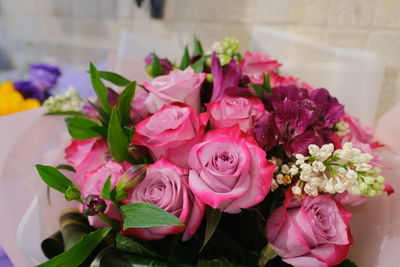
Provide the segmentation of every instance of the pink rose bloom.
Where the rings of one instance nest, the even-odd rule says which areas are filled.
[[[187,171],[180,168],[164,159],[161,159],[148,167],[146,176],[140,184],[134,188],[129,203],[146,202],[157,206],[178,217],[187,226],[165,226],[146,228],[131,228],[124,231],[123,234],[133,236],[145,240],[157,240],[162,239],[168,235],[172,234],[176,234],[184,231],[183,237],[183,241],[188,240],[196,231],[202,221],[205,209],[205,205],[196,199],[190,191],[187,182]]]
[[[167,75],[160,76],[152,80],[151,84],[143,83],[143,86],[151,92],[145,102],[145,105],[150,113],[153,113],[160,109],[163,105],[175,102],[179,102],[187,104],[193,108],[199,113],[201,105],[200,98],[200,88],[207,74],[203,73],[195,73],[191,66],[184,70],[176,70],[172,71]]]
[[[239,125],[240,129],[248,134],[252,134],[254,129],[254,122],[266,113],[263,103],[256,97],[242,97],[224,96],[221,100],[216,102],[212,102],[206,105],[208,111],[210,115],[211,126],[214,128],[221,128]]]
[[[366,196],[356,195],[351,194],[346,191],[345,192],[338,194],[335,197],[335,199],[339,201],[342,205],[349,206],[357,206],[361,205],[366,202],[367,198]]]
[[[76,172],[73,181],[79,188],[86,173],[98,168],[102,164],[106,162],[106,154],[108,150],[107,142],[102,138],[95,138],[87,140],[72,140],[71,144],[65,149],[66,154],[65,158],[70,165],[75,168]]]
[[[189,165],[192,169],[189,173],[189,186],[193,193],[204,203],[212,207],[228,213],[239,213],[242,208],[249,208],[261,202],[266,196],[269,190],[272,180],[275,165],[267,160],[265,151],[260,148],[252,136],[245,134],[237,125],[229,128],[223,128],[211,131],[207,133],[202,142],[194,146],[191,151],[189,157]]]
[[[284,204],[273,212],[268,219],[266,227],[266,235],[268,241],[279,256],[281,256],[285,262],[296,267],[320,267],[333,266],[342,262],[347,256],[349,247],[352,243],[352,239],[349,226],[349,222],[351,215],[348,211],[328,194],[320,195],[313,197],[308,196],[302,201],[294,200],[290,190],[288,190]]]
[[[145,105],[145,101],[148,97],[148,93],[147,93],[143,91],[136,91],[134,100],[131,106],[131,117],[134,124],[136,124],[142,120],[150,115],[150,113],[147,109]]]
[[[197,115],[194,109],[183,104],[176,103],[172,105],[166,105],[151,116],[142,121],[136,126],[136,130],[133,137],[133,144],[146,147],[149,149],[154,159],[158,159],[163,157],[178,166],[184,168],[188,168],[187,158],[191,148],[202,139],[208,118],[206,113]]]
[[[248,50],[243,56],[241,63],[242,70],[245,75],[249,76],[251,82],[258,84],[262,83],[263,79],[263,75],[277,70],[281,65],[278,61],[272,59],[268,54],[252,53],[251,54]]]
[[[96,169],[91,171],[86,174],[80,188],[84,200],[88,195],[96,195],[101,196],[101,192],[103,187],[109,176],[111,176],[110,180],[111,182],[111,188],[114,188],[118,183],[125,170],[129,167],[127,164],[123,165],[117,163],[113,161],[108,161],[107,163],[103,164]],[[104,213],[111,218],[117,220],[121,220],[121,216],[114,206],[110,200],[105,199],[107,207]],[[96,228],[101,227],[106,227],[107,225],[102,221],[95,216],[88,216],[90,224]]]
[[[282,76],[274,72],[271,72],[270,75],[270,81],[271,87],[283,86],[296,85],[297,87],[298,79],[291,76]],[[261,82],[262,84],[262,81]]]

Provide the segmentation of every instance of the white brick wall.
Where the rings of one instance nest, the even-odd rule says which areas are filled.
[[[0,0],[0,46],[12,54],[14,62],[19,66],[39,60],[67,60],[75,64],[85,64],[89,61],[105,59],[108,52],[117,47],[120,30],[126,29],[158,41],[168,42],[181,48],[196,35],[203,40],[206,46],[225,36],[233,36],[239,38],[244,45],[249,41],[251,26],[259,24],[293,32],[338,46],[352,48],[369,50],[381,54],[386,62],[385,82],[382,88],[378,116],[400,99],[400,0],[166,0],[163,20],[150,20],[147,0],[141,9],[137,8],[133,0]]]

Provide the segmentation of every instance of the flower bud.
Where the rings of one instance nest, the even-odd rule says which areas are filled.
[[[117,185],[117,189],[129,190],[130,189],[136,186],[143,180],[146,175],[146,166],[144,165],[135,165],[127,169],[121,177],[119,182]]]
[[[93,216],[97,214],[102,213],[106,210],[107,206],[106,202],[98,195],[96,195],[90,194],[92,195],[88,195],[85,199],[85,203],[84,214],[88,216]]]

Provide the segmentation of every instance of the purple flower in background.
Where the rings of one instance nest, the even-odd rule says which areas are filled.
[[[57,83],[58,78],[61,74],[60,70],[57,67],[45,64],[33,64],[35,65],[31,65],[29,72],[31,79],[32,84],[36,86],[38,88],[43,91],[48,90],[54,87]]]
[[[318,89],[314,90],[309,94],[307,90],[293,85],[289,86],[279,86],[274,88],[272,95],[265,96],[265,105],[267,110],[271,113],[268,117],[262,118],[256,123],[255,132],[255,136],[260,145],[268,149],[272,148],[275,144],[279,144],[283,146],[288,155],[296,153],[306,154],[308,145],[315,144],[320,146],[330,142],[330,136],[333,134],[332,127],[344,114],[344,107],[338,102],[336,98],[332,97],[326,89]]]
[[[2,248],[0,246],[0,266],[3,267],[13,267],[13,265],[8,257]]]
[[[31,81],[16,81],[18,82],[14,82],[14,86],[16,90],[17,90],[22,94],[24,98],[32,98],[36,99],[40,101],[42,100],[42,93],[36,86],[31,83]]]
[[[160,59],[160,63],[163,69],[163,75],[167,75],[173,68],[173,66],[172,64],[168,59],[164,58],[165,59]],[[153,53],[151,53],[144,59],[146,68],[150,65],[152,64],[153,60]]]

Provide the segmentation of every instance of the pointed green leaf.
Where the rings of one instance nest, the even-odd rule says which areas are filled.
[[[58,170],[55,168],[51,166],[49,166],[37,164],[36,168],[42,180],[50,187],[63,193],[65,193],[68,188],[72,185],[72,182]]]
[[[153,205],[149,203],[134,203],[121,206],[121,210],[124,220],[123,229],[125,230],[131,228],[146,228],[160,226],[184,226],[184,224],[174,215],[165,211],[157,206]]]
[[[110,120],[108,130],[107,140],[109,145],[109,150],[113,158],[116,162],[120,163],[124,161],[130,161],[132,158],[128,151],[129,140],[122,129],[120,120],[119,115],[118,107],[114,107],[112,111]]]
[[[263,98],[263,94],[264,90],[263,87],[256,84],[249,84],[247,85],[254,89],[257,97],[261,99]]]
[[[185,46],[184,54],[183,55],[181,61],[180,67],[178,67],[182,70],[185,70],[190,64],[190,58],[188,48],[188,46]]]
[[[263,80],[263,88],[266,93],[271,94],[272,94],[272,90],[270,82],[270,73],[266,74],[268,75],[264,75]]]
[[[98,71],[95,66],[91,63],[90,64],[90,75],[93,88],[97,96],[101,106],[106,113],[110,113],[110,107],[108,102],[107,89],[105,85],[103,83],[100,78],[100,75]]]
[[[192,66],[193,70],[197,73],[202,73],[204,69],[204,65],[206,58],[203,56],[195,62]]]
[[[80,112],[76,111],[59,111],[55,112],[48,112],[43,115],[59,115],[66,116],[64,115],[75,116],[82,116],[84,115]]]
[[[101,78],[106,80],[118,86],[124,87],[128,86],[131,82],[126,78],[118,74],[113,72],[103,71],[99,71],[99,74]]]
[[[71,117],[65,118],[66,126],[67,124],[68,131],[72,138],[76,140],[85,140],[90,139],[101,135],[96,131],[91,128],[100,126],[94,121],[88,118],[80,116],[74,116],[76,117]]]
[[[160,61],[159,57],[154,53],[153,53],[152,70],[151,68],[152,77],[156,77],[162,75],[163,73],[163,69],[161,64]]]
[[[134,80],[133,82],[128,85],[119,96],[118,99],[118,107],[121,119],[121,122],[123,126],[131,124],[131,119],[130,115],[131,109],[131,104],[134,98],[135,93],[136,83]]]
[[[103,186],[101,193],[102,197],[109,200],[113,200],[111,194],[111,174],[107,179]]]
[[[55,167],[60,170],[67,170],[72,172],[76,172],[75,168],[72,167],[72,166],[65,164],[61,164]]]
[[[211,208],[212,207],[207,207],[206,216],[206,225],[205,238],[202,246],[200,250],[201,251],[202,251],[213,235],[220,221],[222,214],[220,210]]]
[[[81,193],[79,189],[73,184],[72,184],[66,189],[65,194],[65,199],[68,201],[76,200],[79,201],[81,200]]]
[[[111,229],[110,227],[106,228],[99,229],[87,235],[83,236],[82,240],[77,243],[72,247],[70,249],[46,262],[37,266],[38,267],[57,267],[62,266],[75,267],[80,265],[91,253],[103,239],[107,236]]]
[[[193,39],[194,47],[194,51],[193,56],[199,56],[197,55],[203,56],[204,53],[202,47],[201,43],[194,35],[194,41]]]

